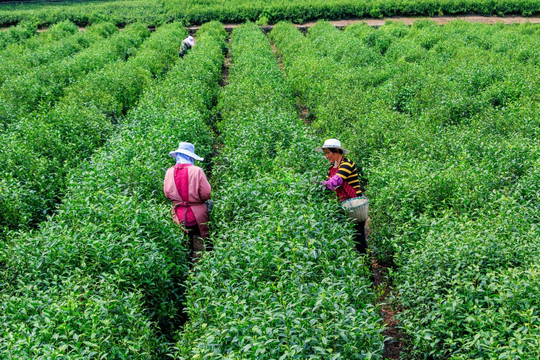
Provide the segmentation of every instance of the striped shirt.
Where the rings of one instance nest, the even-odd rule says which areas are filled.
[[[338,175],[346,182],[356,191],[356,196],[360,196],[362,192],[360,188],[360,185],[358,173],[356,166],[354,162],[347,158],[343,157],[336,174]],[[330,176],[330,169],[329,174]]]

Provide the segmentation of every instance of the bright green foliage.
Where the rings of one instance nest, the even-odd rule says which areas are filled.
[[[66,59],[59,58],[58,60],[33,68],[20,76],[12,77],[5,82],[0,89],[0,97],[2,101],[0,109],[0,121],[4,124],[9,124],[18,121],[21,117],[28,116],[38,108],[40,112],[51,107],[64,95],[65,88],[78,82],[88,74],[101,69],[113,61],[124,60],[135,54],[140,46],[150,34],[149,30],[141,23],[130,26],[120,33],[115,29],[116,35],[104,40],[103,35],[108,36],[112,33],[104,32],[92,32],[95,36],[88,36],[85,42],[85,49]]]
[[[17,44],[24,43],[28,39],[37,34],[37,26],[29,22],[20,22],[17,26],[11,27],[6,31],[0,32],[0,49],[4,49],[6,47],[11,44]]]
[[[272,33],[285,64],[287,73],[300,99],[308,106],[313,127],[326,137],[339,137],[364,167],[369,186],[372,247],[378,257],[395,263],[394,280],[398,300],[405,310],[398,316],[409,340],[411,357],[447,359],[539,358],[540,321],[538,310],[540,244],[538,194],[540,151],[538,136],[540,113],[540,66],[536,49],[540,47],[537,25],[503,26],[475,25],[457,21],[445,26],[422,20],[410,28],[399,24],[388,24],[376,30],[365,25],[351,26],[342,32],[321,21],[304,37],[290,25],[280,24]],[[332,38],[333,46],[328,45],[327,38]]]
[[[197,46],[160,81],[156,81],[143,96],[137,109],[130,112],[122,124],[121,130],[99,151],[94,154],[91,162],[84,162],[70,173],[67,193],[57,214],[43,225],[39,232],[21,234],[12,238],[0,252],[2,292],[0,318],[6,329],[0,338],[0,358],[18,358],[49,359],[56,356],[74,359],[102,358],[146,359],[163,358],[167,352],[167,339],[162,334],[171,334],[181,319],[184,274],[188,270],[187,254],[188,250],[179,227],[172,221],[169,202],[162,194],[163,178],[167,167],[175,163],[167,154],[182,140],[193,141],[201,155],[206,156],[213,152],[211,131],[208,125],[212,113],[206,104],[215,104],[221,78],[225,32],[220,24],[212,23],[202,27],[197,36]],[[168,26],[154,34],[159,38],[178,28]]]
[[[180,335],[176,357],[184,359],[228,359],[251,358],[262,359],[313,358],[380,359],[383,341],[381,324],[374,305],[366,268],[361,257],[354,252],[350,224],[340,213],[339,204],[309,180],[313,177],[321,180],[326,172],[322,157],[312,151],[317,141],[308,136],[295,111],[292,93],[262,32],[251,23],[233,30],[231,48],[232,64],[228,81],[218,106],[222,119],[218,126],[220,133],[220,153],[213,170],[213,181],[219,185],[214,194],[215,204],[211,220],[214,250],[201,258],[187,284],[188,292],[187,308],[189,321]]]
[[[120,0],[93,2],[67,1],[56,3],[7,4],[0,6],[0,24],[7,26],[15,24],[24,19],[30,19],[42,25],[47,25],[64,20],[70,20],[80,25],[85,25],[101,21],[111,21],[119,25],[123,25],[137,21],[142,21],[152,24],[161,24],[172,20],[183,21],[189,24],[199,24],[213,20],[232,23],[256,20],[258,24],[273,23],[284,20],[300,23],[310,20],[324,19],[365,18],[377,18],[385,16],[426,16],[472,14],[501,16],[513,14],[527,16],[540,14],[540,5],[538,0],[411,0],[287,0],[166,0],[162,1],[148,0]]]
[[[109,36],[116,31],[116,27],[111,23],[101,23],[88,27],[87,32],[79,32],[75,26],[69,27],[58,24],[53,25],[49,31],[39,33],[39,35],[35,36],[20,44],[12,44],[0,51],[0,85],[8,78],[19,76],[30,69],[42,65],[73,55],[76,52],[91,44],[91,40],[95,40]],[[75,28],[75,33],[71,30]]]
[[[91,73],[82,80],[66,89],[65,95],[53,110],[35,114],[33,118],[26,118],[13,125],[2,135],[4,146],[0,151],[0,157],[5,165],[2,170],[8,179],[12,178],[18,180],[19,186],[4,182],[0,183],[0,195],[0,208],[7,210],[0,217],[0,226],[10,229],[24,228],[42,222],[49,215],[64,192],[66,186],[65,177],[68,171],[90,156],[94,150],[101,146],[114,130],[114,124],[120,120],[128,110],[136,106],[138,99],[153,77],[160,76],[169,69],[177,58],[177,50],[182,39],[186,32],[178,23],[171,23],[157,30],[127,62],[121,60],[107,64],[103,69]],[[123,30],[128,38],[119,42],[126,51],[134,53],[129,36],[140,38],[141,31],[149,35],[148,28],[140,25],[132,25],[134,32]],[[148,59],[153,61],[148,65]]]
[[[0,336],[0,353],[4,359],[50,359],[57,358],[84,359],[113,358],[151,359],[152,344],[156,342],[151,323],[144,316],[143,296],[139,291],[128,292],[119,290],[117,279],[107,274],[92,276],[77,273],[63,278],[54,277],[50,279],[21,285],[17,292],[10,294],[2,293],[1,315],[3,326]]]
[[[41,82],[66,63],[73,73],[90,72],[86,76],[40,88],[38,96],[56,108],[16,119],[1,136],[0,223],[2,234],[0,258],[0,358],[162,358],[166,356],[188,359],[382,358],[382,326],[374,305],[364,259],[353,252],[352,229],[336,202],[311,181],[320,182],[326,172],[325,160],[311,150],[327,137],[339,137],[363,170],[371,209],[371,248],[380,259],[395,263],[392,275],[402,312],[397,316],[410,344],[407,358],[460,359],[540,359],[539,275],[540,120],[540,26],[485,26],[454,22],[444,27],[422,20],[411,27],[390,23],[376,30],[363,24],[341,31],[322,21],[304,36],[290,24],[280,23],[271,34],[284,64],[285,78],[263,34],[252,24],[236,29],[232,41],[233,66],[225,90],[219,94],[225,34],[221,24],[206,24],[197,34],[197,46],[182,60],[177,59],[178,44],[187,33],[178,22],[161,27],[147,40],[149,29],[139,24],[105,40],[106,51],[118,52],[121,60],[114,62],[89,43],[96,36],[81,34],[73,23],[60,23],[50,32],[8,45],[0,54],[11,74],[9,82],[36,65]],[[170,204],[161,193],[163,174],[173,161],[167,154],[182,140],[194,142],[198,153],[211,161],[215,203],[211,226],[215,251],[204,255],[184,288],[188,249],[178,227],[170,220]],[[173,350],[168,336],[179,328],[184,300],[189,318]],[[306,105],[314,137],[302,126],[295,107]],[[43,220],[54,211],[55,215],[34,232],[4,233],[8,229],[24,229]],[[0,99],[3,109],[7,99],[33,102],[33,94],[13,96],[9,90]],[[106,24],[88,30],[106,38],[117,30]],[[34,65],[17,65],[14,58],[28,59],[31,53],[39,54]],[[255,2],[241,11],[243,19],[258,15]],[[300,21],[303,7],[287,6]],[[269,6],[258,22],[274,19]],[[84,65],[95,56],[108,64]],[[400,2],[412,9],[432,4]],[[219,131],[218,144],[213,145],[211,127]],[[475,2],[487,12],[497,4]],[[462,3],[444,3],[457,13]],[[141,37],[135,46],[127,34]],[[375,5],[369,13],[383,14]],[[58,51],[58,62],[48,51]]]

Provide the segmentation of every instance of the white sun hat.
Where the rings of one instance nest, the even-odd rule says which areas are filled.
[[[178,146],[178,149],[174,151],[171,151],[169,154],[171,157],[176,158],[176,154],[179,153],[189,156],[196,160],[197,160],[201,161],[205,159],[199,156],[194,153],[194,145],[188,142],[180,142]]]
[[[193,37],[192,36],[188,36],[186,39],[186,42],[191,46],[193,46],[195,42]]]
[[[322,147],[318,147],[314,149],[316,151],[322,153],[324,152],[323,148],[333,148],[340,149],[342,150],[344,154],[346,154],[350,153],[350,151],[343,148],[340,141],[336,139],[327,139],[324,143]]]

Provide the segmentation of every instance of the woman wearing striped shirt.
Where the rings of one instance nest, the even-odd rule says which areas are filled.
[[[317,151],[323,153],[331,165],[328,171],[327,180],[322,183],[329,190],[335,191],[340,202],[356,197],[361,196],[361,192],[358,172],[355,163],[345,156],[349,151],[343,148],[340,141],[336,139],[329,139],[324,142],[323,146],[315,149]],[[365,222],[356,222],[355,229],[357,233],[355,237],[356,249],[364,255],[367,251],[367,246],[365,236]]]

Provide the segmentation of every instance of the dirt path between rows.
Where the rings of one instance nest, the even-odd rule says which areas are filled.
[[[451,16],[429,17],[391,17],[379,19],[368,18],[362,19],[351,19],[330,21],[335,27],[342,28],[352,24],[357,24],[365,22],[368,26],[378,27],[384,25],[386,21],[404,22],[407,25],[412,25],[415,21],[428,19],[442,25],[446,24],[452,21],[461,20],[473,23],[495,24],[499,23],[508,24],[520,24],[527,23],[540,24],[540,17],[507,16],[507,17],[486,16],[466,15],[461,16]],[[303,31],[315,25],[317,21],[313,21],[302,24],[295,24],[296,27]],[[240,26],[242,24],[224,24],[225,30],[230,32],[236,27]],[[188,32],[191,34],[195,33],[199,28],[199,26],[194,26],[192,27],[188,27]],[[260,27],[265,31],[271,31],[274,25],[269,25]]]
[[[372,272],[373,288],[377,296],[376,302],[380,309],[380,314],[386,326],[383,332],[385,338],[383,354],[385,360],[400,360],[404,349],[405,339],[399,328],[399,323],[395,316],[399,311],[392,302],[393,290],[392,280],[388,275],[388,267],[379,263],[375,256],[371,258],[372,263],[371,266]]]

